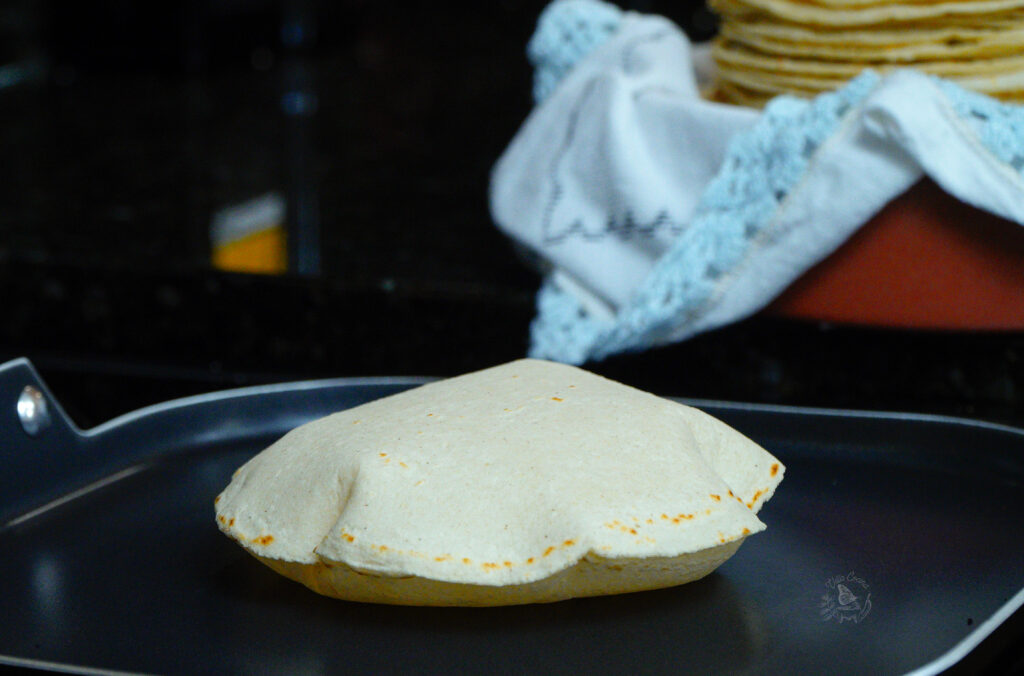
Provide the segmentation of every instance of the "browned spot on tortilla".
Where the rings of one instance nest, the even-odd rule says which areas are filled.
[[[273,535],[266,535],[255,538],[252,542],[258,544],[265,546],[271,544],[274,540]]]
[[[215,505],[218,504],[221,499],[221,497],[223,496],[219,495],[215,497],[214,502]]]
[[[383,457],[387,457],[387,453],[383,452],[379,453],[379,456],[383,458]]]
[[[555,546],[550,546],[542,553],[544,557],[548,556],[555,550]]]
[[[462,561],[465,564],[469,564],[471,563],[471,559],[467,558],[463,558]]]
[[[405,463],[400,461],[399,464],[400,466],[404,468],[408,468],[408,465]]]
[[[742,531],[742,534],[745,535],[749,535],[751,531],[746,527],[744,527]]]
[[[512,562],[508,561],[504,561],[503,564],[506,567],[512,567]]]
[[[342,536],[347,542],[354,542],[354,538],[355,539],[353,535],[347,533],[343,533]]]
[[[636,535],[637,533],[637,531],[633,528],[629,528],[628,530],[631,534]]]
[[[565,540],[562,545],[567,547],[575,544],[574,540],[568,539],[570,540]]]
[[[710,494],[710,496],[712,499],[716,501],[720,501],[721,500],[721,496],[717,494]]]
[[[223,515],[219,515],[218,517],[218,521],[221,523],[226,523],[226,520],[224,516]]]
[[[533,557],[529,557],[527,560],[527,564],[532,564],[535,562],[535,558]]]
[[[488,562],[484,562],[486,563],[481,564],[484,569],[487,570],[497,569],[499,567],[497,563]]]
[[[758,500],[764,493],[764,489],[756,491],[749,503],[747,503],[748,508],[753,508],[754,505]]]
[[[778,473],[779,469],[779,463],[775,463],[771,466],[770,471],[770,475],[773,477]]]
[[[429,413],[428,412],[427,417],[431,417],[435,414],[431,413]]]
[[[670,519],[669,518],[666,514],[662,513],[661,515],[661,519],[666,520]]]
[[[235,522],[235,519],[232,517],[228,522],[228,526],[231,527],[233,527]]]
[[[441,562],[446,561],[450,558],[446,555],[442,555],[444,556],[438,556],[434,557],[434,561]]]
[[[563,401],[563,399],[558,397],[552,397],[551,399],[554,401],[559,402]]]

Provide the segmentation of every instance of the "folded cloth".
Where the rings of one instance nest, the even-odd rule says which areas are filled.
[[[1024,225],[1024,106],[1009,105],[909,69],[882,76],[868,70],[837,91],[806,100],[782,95],[761,111],[703,100],[697,75],[708,66],[680,29],[665,18],[626,12],[596,0],[558,0],[545,9],[526,51],[535,67],[536,106],[492,170],[490,206],[496,225],[547,263],[531,333],[530,356],[577,363],[678,341],[755,314],[812,266],[830,254],[885,205],[926,175],[959,200]]]

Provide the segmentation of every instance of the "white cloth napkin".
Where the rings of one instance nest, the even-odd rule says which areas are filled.
[[[537,69],[535,94],[540,100],[493,170],[490,201],[495,224],[547,262],[550,269],[538,298],[538,315],[531,328],[531,356],[576,363],[683,339],[756,313],[808,269],[832,252],[882,207],[927,174],[954,197],[1024,225],[1024,107],[1004,104],[908,69],[883,77],[868,71],[839,91],[808,101],[781,96],[762,111],[702,100],[697,77],[709,64],[676,26],[664,18],[621,11],[597,0],[558,0],[544,11],[528,50]]]

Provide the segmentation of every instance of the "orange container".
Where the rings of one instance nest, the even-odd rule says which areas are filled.
[[[957,201],[926,178],[884,208],[837,251],[802,276],[764,311],[769,314],[834,322],[906,328],[1000,330],[1024,330],[1024,227]]]

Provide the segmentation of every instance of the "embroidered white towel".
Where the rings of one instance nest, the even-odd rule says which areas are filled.
[[[538,296],[538,314],[531,328],[531,356],[576,363],[683,339],[756,313],[808,269],[832,252],[882,207],[927,174],[954,197],[1024,225],[1024,107],[1005,104],[907,69],[881,77],[869,70],[838,91],[810,101],[780,96],[762,111],[706,101],[699,95],[698,74],[708,66],[677,26],[663,18],[622,11],[596,0],[558,0],[544,11],[528,50],[536,68],[535,93],[538,103],[493,169],[490,203],[496,225],[549,263],[550,271]]]

